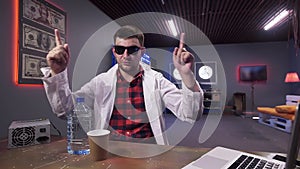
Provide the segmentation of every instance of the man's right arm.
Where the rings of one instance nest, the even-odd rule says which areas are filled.
[[[68,112],[72,110],[73,106],[72,97],[72,93],[69,87],[68,77],[67,73],[67,69],[54,76],[50,77],[47,76],[51,74],[51,69],[48,67],[44,67],[46,68],[41,68],[41,70],[45,76],[46,77],[42,78],[47,98],[51,106],[53,112],[59,117],[64,117],[64,115]]]
[[[63,116],[67,112],[71,110],[73,106],[72,101],[72,93],[69,87],[67,72],[67,68],[70,58],[68,44],[62,44],[61,38],[59,33],[57,29],[54,30],[55,35],[55,39],[56,45],[52,50],[50,50],[46,57],[47,63],[49,67],[41,69],[45,77],[43,79],[44,86],[48,100],[51,106],[54,113],[59,117]]]

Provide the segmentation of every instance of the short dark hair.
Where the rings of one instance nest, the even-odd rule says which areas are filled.
[[[125,25],[127,26],[122,26],[114,35],[114,43],[115,43],[117,38],[126,39],[132,38],[136,38],[138,39],[140,44],[142,45],[140,46],[144,46],[144,35],[142,31],[138,28],[134,26],[130,25]]]

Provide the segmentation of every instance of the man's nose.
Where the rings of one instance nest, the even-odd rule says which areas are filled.
[[[128,55],[129,57],[128,52],[126,48],[123,54],[123,57],[128,57]]]

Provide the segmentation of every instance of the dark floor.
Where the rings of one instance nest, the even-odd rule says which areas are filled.
[[[171,145],[178,145],[194,147],[198,147],[211,148],[219,145],[236,149],[247,151],[259,151],[274,152],[285,153],[287,152],[290,134],[286,132],[267,126],[258,122],[258,121],[251,118],[245,118],[238,116],[233,115],[213,116],[203,115],[200,120],[193,125],[191,125],[185,122],[178,121],[174,115],[170,114],[166,114],[166,123],[168,130],[167,134]],[[210,136],[209,131],[201,131],[205,127],[212,130],[216,128],[214,132]],[[202,143],[199,142],[200,132],[202,141],[205,135],[208,139]],[[179,136],[184,139],[178,139]],[[218,119],[220,121],[218,124]]]

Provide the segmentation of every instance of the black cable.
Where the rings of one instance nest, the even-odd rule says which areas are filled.
[[[60,131],[50,120],[50,123],[57,132],[58,132],[59,136],[62,136]]]

